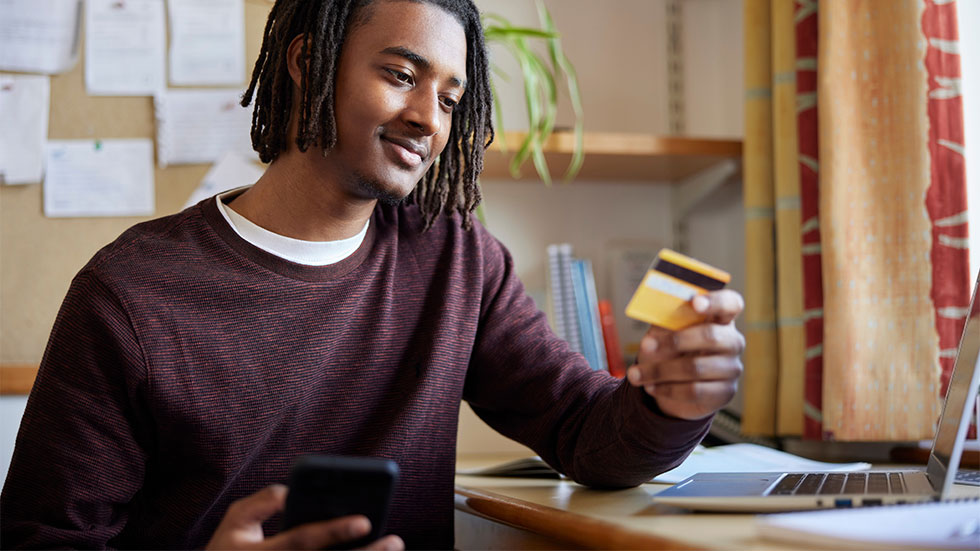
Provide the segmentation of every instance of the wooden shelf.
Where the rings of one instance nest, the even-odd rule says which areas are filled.
[[[704,139],[683,137],[669,137],[640,134],[610,133],[586,133],[584,137],[585,160],[576,180],[617,180],[678,182],[686,179],[724,160],[740,159],[742,152],[742,142],[738,140]],[[505,132],[504,137],[510,152],[502,151],[499,136],[487,153],[482,179],[513,179],[507,165],[524,136],[523,132]],[[545,144],[545,153],[552,179],[559,182],[570,162],[575,136],[570,132],[559,132],[552,135]],[[528,162],[521,169],[521,180],[539,180],[532,164]]]

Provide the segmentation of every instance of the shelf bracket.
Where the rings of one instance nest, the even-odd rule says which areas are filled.
[[[688,236],[687,219],[696,206],[713,193],[730,179],[738,174],[740,169],[740,161],[733,159],[726,159],[681,181],[674,186],[671,193],[672,214],[674,222],[674,248],[679,252],[687,252],[689,248]]]

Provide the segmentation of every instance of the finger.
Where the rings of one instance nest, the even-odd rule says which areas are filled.
[[[656,365],[678,355],[675,343],[674,332],[652,325],[640,342],[639,350],[635,364],[627,369],[627,380],[634,386],[640,386],[650,379],[650,366]]]
[[[643,337],[640,342],[637,358],[637,363],[655,363],[678,355],[674,340],[674,332],[669,330],[654,326],[651,326]]]
[[[677,358],[653,365],[636,365],[639,375],[634,375],[631,381],[637,385],[706,381],[718,380],[723,381],[738,379],[742,372],[742,364],[737,356],[717,355],[713,356],[687,356]]]
[[[670,415],[689,420],[701,419],[717,411],[726,405],[735,394],[737,387],[736,381],[732,380],[724,381],[704,381],[692,383],[667,383],[652,385],[652,388],[647,388],[647,392],[656,399],[661,410]]]
[[[301,525],[263,541],[262,549],[320,549],[351,541],[365,536],[370,532],[371,526],[370,521],[362,515],[355,515]]]
[[[706,317],[708,321],[724,325],[733,321],[744,309],[744,300],[738,292],[730,289],[723,289],[694,297],[691,301],[691,306],[694,311]]]
[[[365,550],[390,551],[402,551],[405,547],[403,540],[399,537],[395,535],[388,535],[364,547]]]
[[[288,489],[285,485],[273,484],[251,495],[233,502],[229,507],[225,516],[225,521],[236,526],[264,521],[273,515],[283,510]]]
[[[708,323],[693,326],[677,332],[673,338],[673,345],[678,353],[709,355],[740,355],[745,348],[745,339],[732,323],[724,325]]]

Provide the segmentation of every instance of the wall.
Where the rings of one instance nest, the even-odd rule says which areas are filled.
[[[667,78],[666,0],[615,0],[603,2],[592,0],[545,0],[546,4],[562,36],[563,49],[574,64],[581,86],[586,129],[593,131],[628,132],[663,134],[668,131]],[[743,132],[742,87],[742,0],[682,0],[686,135],[701,137],[740,138]],[[491,47],[492,62],[515,81],[509,83],[497,80],[498,94],[506,108],[502,118],[507,129],[527,129],[523,93],[515,78],[520,74],[517,65],[503,48]],[[475,0],[482,11],[502,15],[514,24],[539,26],[536,10],[531,0]],[[563,96],[557,126],[570,126],[573,119],[571,109]]]

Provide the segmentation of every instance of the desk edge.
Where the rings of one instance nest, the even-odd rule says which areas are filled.
[[[629,549],[698,550],[705,549],[682,542],[627,528],[623,526],[571,512],[519,500],[484,490],[457,485],[455,487],[455,509],[464,512],[578,546],[597,549]]]

